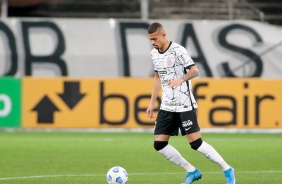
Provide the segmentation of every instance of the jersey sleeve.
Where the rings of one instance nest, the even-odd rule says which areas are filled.
[[[193,65],[195,65],[194,61],[192,59],[185,48],[181,46],[180,46],[177,51],[176,53],[177,55],[178,60],[182,63],[185,68],[187,68]]]

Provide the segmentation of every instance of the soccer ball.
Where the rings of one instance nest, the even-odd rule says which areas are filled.
[[[128,180],[128,175],[125,169],[119,166],[115,166],[110,169],[109,170],[106,177],[108,184],[126,184]]]

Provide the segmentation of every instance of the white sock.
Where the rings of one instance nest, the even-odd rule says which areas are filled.
[[[181,156],[181,155],[175,148],[168,144],[167,146],[160,150],[158,152],[165,156],[167,159],[175,164],[180,166],[188,172],[191,172],[195,170],[195,167],[193,166]]]
[[[230,167],[219,154],[212,146],[207,143],[203,141],[202,144],[197,150],[198,151],[204,155],[206,157],[212,161],[218,164],[222,169],[224,171],[230,168]]]

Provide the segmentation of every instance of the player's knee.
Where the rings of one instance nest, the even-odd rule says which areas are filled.
[[[202,140],[201,138],[198,139],[190,143],[191,148],[195,150],[196,150],[201,146],[203,141]]]
[[[168,141],[154,141],[154,147],[156,151],[162,150],[162,149],[168,145]]]

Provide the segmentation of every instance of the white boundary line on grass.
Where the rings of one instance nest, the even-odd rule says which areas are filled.
[[[153,133],[154,129],[150,128],[146,129],[142,128],[0,128],[0,133],[1,131],[8,132],[85,132],[124,132],[143,133]],[[282,128],[230,128],[202,128],[201,131],[203,133],[282,133]]]
[[[7,180],[11,180],[28,179],[44,178],[48,178],[65,177],[89,177],[106,176],[106,174],[84,174],[78,175],[71,174],[67,175],[47,175],[29,176],[22,176],[12,177],[0,178],[0,181]],[[276,170],[270,170],[268,171],[236,171],[236,174],[250,174],[255,173],[253,174],[264,173],[282,173],[282,170],[274,171]],[[183,172],[177,172],[175,173],[129,173],[130,176],[145,175],[161,175],[165,174],[168,175],[183,174]],[[202,172],[205,174],[222,174],[222,172]]]

